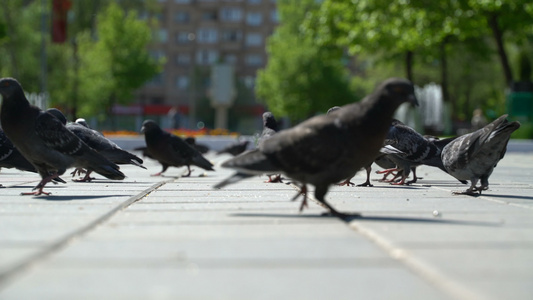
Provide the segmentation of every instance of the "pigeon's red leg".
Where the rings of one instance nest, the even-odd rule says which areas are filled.
[[[86,173],[86,171],[82,168],[75,168],[73,172],[69,173],[73,176],[71,177],[77,176],[75,175],[82,176],[80,175]]]
[[[43,190],[45,185],[53,179],[59,176],[60,175],[56,172],[48,176],[43,178],[36,187],[33,188],[33,190],[37,190],[37,191],[25,193],[21,193],[21,195],[32,195],[36,196],[44,194],[45,195],[49,195],[52,193],[48,192],[44,192]]]
[[[282,181],[281,174],[277,174],[279,175],[276,175],[277,176],[273,178],[271,177],[275,175],[266,175],[269,177],[269,180],[265,181],[265,183],[281,183]]]
[[[308,207],[307,202],[307,186],[305,185],[304,184],[301,188],[300,192],[295,195],[292,199],[292,201],[294,201],[301,195],[303,196],[303,200],[301,205],[300,208],[300,212],[304,210],[303,209],[304,207]]]
[[[90,182],[95,178],[90,177],[90,173],[91,175],[92,171],[87,171],[86,175],[83,178],[74,180],[72,181],[79,182]]]
[[[384,174],[383,178],[378,181],[384,182],[386,181],[388,176],[391,174],[395,175],[394,176],[398,175],[393,173],[399,171],[397,168],[391,168],[393,169],[388,169],[381,171],[376,171],[377,174]]]

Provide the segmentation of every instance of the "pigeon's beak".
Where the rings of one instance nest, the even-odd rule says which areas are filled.
[[[419,103],[415,95],[414,94],[410,94],[408,97],[408,102],[412,104],[414,106],[419,106]]]

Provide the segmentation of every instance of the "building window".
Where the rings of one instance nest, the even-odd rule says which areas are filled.
[[[189,35],[189,33],[187,32],[179,32],[177,33],[176,34],[176,43],[181,44],[186,44],[190,42]]]
[[[242,33],[241,30],[235,29],[227,29],[223,31],[222,32],[222,40],[226,42],[236,42],[240,41],[242,37]]]
[[[157,61],[165,57],[165,52],[161,50],[153,50],[149,51],[149,53],[152,58]]]
[[[237,56],[234,54],[226,54],[224,58],[224,62],[230,64],[236,64],[237,62]]]
[[[190,21],[190,16],[189,12],[183,11],[179,11],[174,14],[174,21],[177,23],[183,24],[191,22]]]
[[[176,64],[179,65],[183,66],[184,65],[189,65],[191,62],[191,58],[190,54],[185,54],[179,53],[181,54],[177,54],[175,60]]]
[[[253,89],[255,86],[255,77],[251,76],[245,76],[243,79],[243,81],[245,85],[248,89]]]
[[[158,32],[158,38],[159,42],[164,43],[166,43],[168,40],[168,33],[166,29],[159,29]]]
[[[272,10],[271,13],[271,21],[274,23],[279,23],[279,15],[277,10]]]
[[[188,76],[181,75],[176,77],[176,87],[181,90],[186,90],[189,86],[189,81],[190,81]]]
[[[218,59],[218,52],[214,50],[201,50],[196,53],[196,63],[202,65],[210,65],[215,63]]]
[[[261,46],[263,43],[263,37],[261,34],[257,33],[250,33],[246,35],[246,37],[245,42],[246,46]]]
[[[242,20],[243,14],[241,9],[240,8],[226,7],[222,7],[220,11],[220,17],[222,21],[234,22],[238,22]]]
[[[216,29],[206,28],[199,28],[197,32],[197,39],[198,43],[217,43],[218,33]]]
[[[257,54],[250,54],[245,57],[245,64],[249,66],[261,66],[263,63],[263,59],[261,55]]]
[[[217,12],[215,11],[206,11],[202,13],[202,20],[205,21],[216,21],[217,19]]]
[[[259,12],[249,12],[246,17],[246,23],[251,26],[258,26],[262,24],[262,14]]]
[[[153,77],[148,83],[150,85],[155,86],[159,86],[163,85],[164,81],[164,72],[161,72]]]
[[[191,3],[192,0],[173,0],[177,3],[182,4],[187,4]]]

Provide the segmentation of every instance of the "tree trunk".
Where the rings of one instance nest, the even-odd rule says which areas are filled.
[[[413,57],[414,53],[410,50],[406,52],[405,61],[406,73],[407,79],[411,81],[412,82],[414,82],[413,69]]]
[[[510,87],[513,81],[512,71],[511,68],[504,45],[503,38],[503,32],[499,25],[498,20],[498,15],[495,13],[490,13],[487,18],[489,27],[490,27],[494,38],[496,43],[497,49],[500,59],[504,74],[507,85]]]

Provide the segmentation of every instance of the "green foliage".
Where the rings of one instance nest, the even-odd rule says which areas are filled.
[[[265,101],[271,111],[278,117],[288,116],[293,121],[301,120],[317,113],[325,113],[331,106],[347,104],[357,99],[350,89],[347,72],[342,63],[342,52],[339,47],[323,46],[318,46],[299,29],[306,13],[319,8],[314,0],[301,1],[293,0],[278,1],[278,6],[280,17],[282,23],[268,41],[267,50],[269,57],[269,62],[264,70],[259,71],[257,78],[256,93],[259,98]]]

